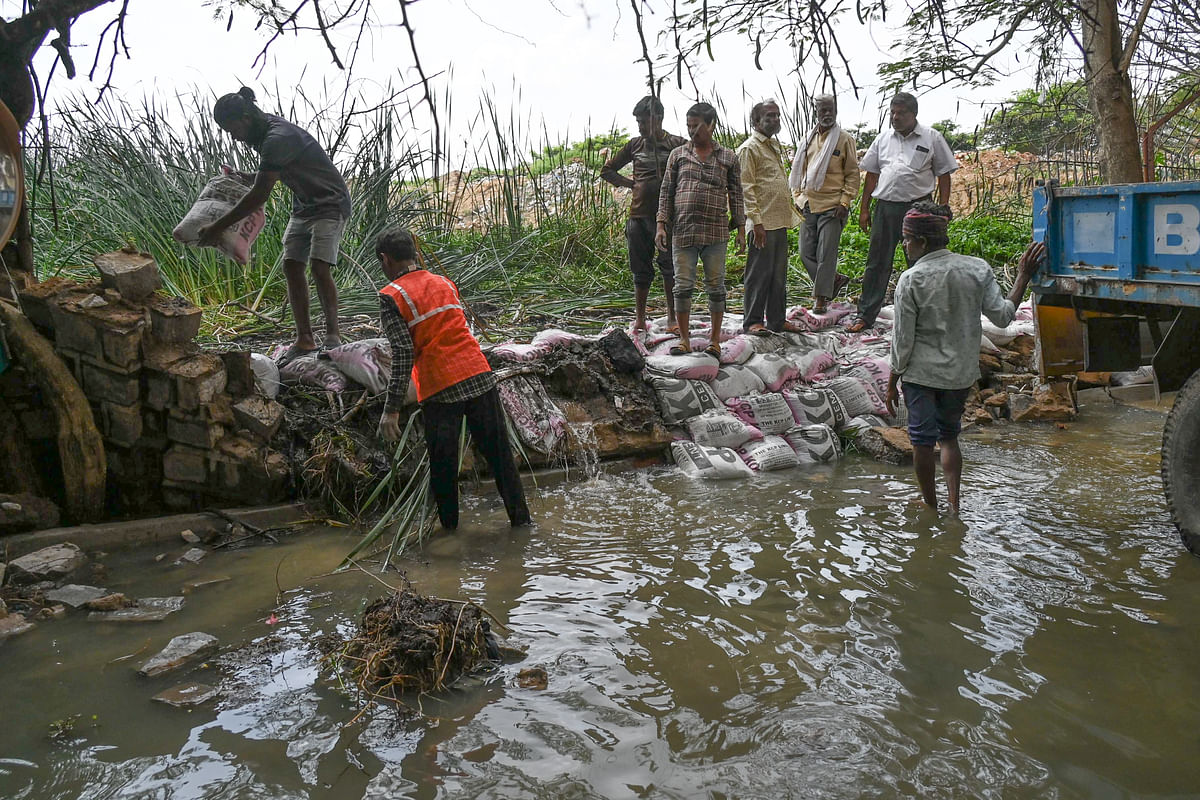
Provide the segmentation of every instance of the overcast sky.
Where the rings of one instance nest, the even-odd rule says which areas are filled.
[[[410,8],[425,72],[442,74],[434,81],[443,87],[451,79],[454,96],[453,139],[465,140],[467,120],[482,91],[490,91],[505,111],[512,105],[538,129],[542,122],[552,138],[580,139],[584,133],[634,127],[630,112],[634,102],[645,93],[645,65],[636,62],[642,50],[627,6],[611,0],[527,0],[423,0]],[[244,82],[255,89],[263,106],[272,105],[277,86],[285,107],[294,86],[302,84],[310,95],[319,94],[323,83],[335,91],[346,81],[315,32],[282,38],[273,45],[265,70],[251,67],[267,36],[253,30],[249,13],[235,19],[231,31],[197,0],[132,0],[126,38],[133,58],[117,60],[114,82],[117,94],[136,100],[146,93],[170,94],[195,88],[218,95],[235,90]],[[712,91],[723,99],[732,127],[744,128],[744,115],[754,100],[794,92],[795,65],[786,47],[768,51],[762,72],[754,68],[752,48],[741,38],[733,36],[715,42],[715,62],[700,64],[701,100]],[[881,24],[866,30],[851,22],[845,33],[858,83],[865,87],[857,99],[847,91],[840,92],[840,122],[847,128],[861,121],[877,128],[886,98],[879,93],[876,69],[894,35]],[[416,80],[404,30],[394,27],[375,30],[354,71],[358,90],[378,97],[385,82],[403,86]],[[920,93],[923,122],[954,119],[965,129],[973,128],[995,101],[1032,84],[1029,72],[1020,72],[989,91],[946,88]],[[116,3],[86,14],[72,31],[81,73],[87,73],[100,29],[111,19]],[[669,82],[663,90],[667,129],[682,132],[682,112],[697,98],[690,84],[681,91]],[[86,89],[86,76],[69,82],[60,74],[55,77],[54,92]],[[0,0],[0,8],[9,19],[19,10],[19,0]],[[53,52],[46,47],[39,62],[44,71]],[[657,29],[662,20],[647,21]]]

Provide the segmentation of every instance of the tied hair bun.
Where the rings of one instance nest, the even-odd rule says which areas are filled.
[[[254,91],[251,88],[243,86],[238,90],[237,94],[250,103],[254,103],[256,99]]]

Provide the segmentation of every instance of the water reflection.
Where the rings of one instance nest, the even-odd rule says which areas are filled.
[[[289,595],[277,630],[263,630],[274,589],[234,579],[222,599],[189,605],[179,633],[223,622],[225,642],[252,637],[256,644],[221,660],[226,696],[215,709],[187,714],[147,704],[149,687],[124,675],[102,675],[103,687],[128,708],[134,730],[88,730],[77,747],[39,745],[48,715],[79,706],[31,671],[0,689],[0,700],[29,724],[0,736],[0,794],[27,797],[690,797],[1077,797],[1192,793],[1200,781],[1191,732],[1200,709],[1191,675],[1200,655],[1200,624],[1186,612],[1200,601],[1200,560],[1185,554],[1168,529],[1155,474],[1160,415],[1098,406],[1068,432],[1010,426],[969,436],[962,521],[941,520],[908,504],[915,491],[908,471],[853,458],[813,471],[762,476],[747,484],[700,484],[662,468],[540,488],[533,531],[509,531],[502,510],[486,492],[469,500],[464,531],[436,540],[405,568],[422,592],[482,601],[529,647],[528,658],[441,696],[416,699],[422,712],[373,710],[354,721],[359,706],[316,670],[310,644],[316,632],[347,625],[379,587],[365,576],[345,575],[303,582],[338,559],[345,540],[309,536],[283,563],[284,585],[305,587]],[[18,670],[49,669],[58,685],[72,686],[71,673],[52,666],[79,657],[28,638],[11,642],[2,656]],[[275,570],[280,552],[264,547],[211,565],[247,577]],[[81,631],[103,654],[135,650],[141,640],[125,632]],[[515,671],[534,664],[546,668],[551,684],[542,692],[514,687]]]

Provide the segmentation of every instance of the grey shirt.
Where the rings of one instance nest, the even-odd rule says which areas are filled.
[[[263,140],[255,146],[261,156],[260,171],[279,172],[281,181],[293,192],[292,215],[303,220],[349,218],[351,209],[349,191],[342,176],[319,143],[303,129],[276,115],[266,114],[268,128]]]
[[[979,355],[982,332],[981,313],[997,326],[1005,327],[1015,318],[1015,305],[1003,295],[990,266],[984,260],[941,249],[925,255],[900,276],[895,293],[893,337],[890,364],[893,373],[899,374],[908,382],[941,389],[967,388],[980,378]]]

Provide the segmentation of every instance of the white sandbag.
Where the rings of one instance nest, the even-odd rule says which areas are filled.
[[[840,399],[835,393],[828,389],[817,388],[786,390],[781,393],[792,412],[797,425],[826,424],[838,430],[842,427],[850,417]]]
[[[894,305],[886,305],[881,307],[877,315],[877,320],[882,319],[891,321],[894,320]]]
[[[826,373],[836,362],[834,355],[828,351],[819,349],[813,349],[806,352],[798,350],[789,350],[783,356],[798,368],[798,378],[809,382],[818,376]]]
[[[821,383],[820,387],[833,391],[841,401],[843,406],[850,416],[857,416],[863,414],[870,414],[887,415],[886,405],[871,381],[860,377],[850,376],[832,378]]]
[[[704,446],[735,448],[752,439],[761,439],[763,435],[762,431],[735,415],[726,411],[715,409],[688,419],[685,424],[694,441]]]
[[[723,408],[721,402],[708,384],[702,382],[655,375],[648,380],[655,390],[665,419],[669,423],[679,423],[712,409]]]
[[[760,440],[749,441],[735,450],[750,468],[756,471],[767,471],[791,468],[798,466],[799,462],[795,452],[789,443],[780,436],[770,435]]]
[[[1002,352],[999,346],[994,343],[985,335],[981,333],[980,350],[981,353],[999,354]]]
[[[671,444],[671,454],[676,465],[686,474],[692,477],[707,479],[726,479],[752,477],[753,472],[732,449],[720,447],[707,447],[688,441],[676,441]]]
[[[721,351],[720,363],[724,365],[733,364],[743,364],[756,353],[750,337],[743,335],[737,335],[721,343],[720,347]]]
[[[173,238],[181,243],[194,246],[199,244],[199,233],[202,228],[214,222],[235,206],[251,188],[253,181],[248,181],[236,173],[228,172],[211,178],[202,190],[198,199],[172,232]],[[265,225],[265,214],[261,206],[222,232],[216,248],[241,266],[249,262],[251,246]]]
[[[564,438],[567,427],[566,417],[548,395],[541,380],[535,376],[517,374],[498,382],[498,391],[503,406],[522,443],[527,447],[545,454],[553,452]]]
[[[719,367],[718,359],[701,352],[693,352],[679,356],[665,355],[653,355],[645,357],[645,369],[652,375],[665,376],[691,380],[709,381],[716,377]]]
[[[753,371],[742,365],[730,364],[719,368],[716,375],[709,383],[718,397],[723,401],[742,396],[765,391],[765,385],[760,377]]]
[[[783,434],[783,438],[791,445],[801,465],[829,462],[841,458],[842,452],[839,437],[830,426],[818,425],[795,426]]]
[[[273,399],[277,397],[281,385],[279,368],[273,360],[265,355],[257,353],[251,353],[250,358],[251,369],[254,374],[254,381],[257,391],[268,398]]]
[[[578,341],[588,341],[589,337],[582,335],[555,328],[551,328],[542,331],[536,334],[531,341],[531,344],[551,347],[559,345],[566,345]]]
[[[386,391],[391,377],[392,358],[388,340],[384,338],[372,338],[343,344],[325,351],[325,356],[335,364],[341,372],[373,394],[379,394]]]
[[[771,353],[760,353],[747,360],[744,365],[755,372],[762,380],[766,388],[772,392],[778,392],[785,382],[799,376],[800,372],[799,368],[789,360],[779,355]]]
[[[532,344],[522,344],[510,342],[506,342],[492,348],[489,353],[505,360],[523,362],[534,361],[549,352],[550,346],[544,343]]]
[[[886,396],[891,374],[890,357],[867,357],[861,358],[851,363],[848,369],[842,370],[840,374],[854,377],[858,377],[871,383],[873,387],[881,398]]]
[[[330,361],[318,359],[314,356],[300,356],[292,359],[279,369],[280,381],[285,385],[304,385],[328,391],[341,392],[347,388],[347,378]]]
[[[998,346],[1005,346],[1009,344],[1019,335],[1034,335],[1035,331],[1033,320],[1015,320],[1006,327],[1002,328],[994,325],[985,317],[981,315],[982,334]]]
[[[789,405],[780,393],[769,392],[732,398],[724,402],[726,407],[739,417],[760,430],[765,434],[781,434],[795,425],[795,420]]]

